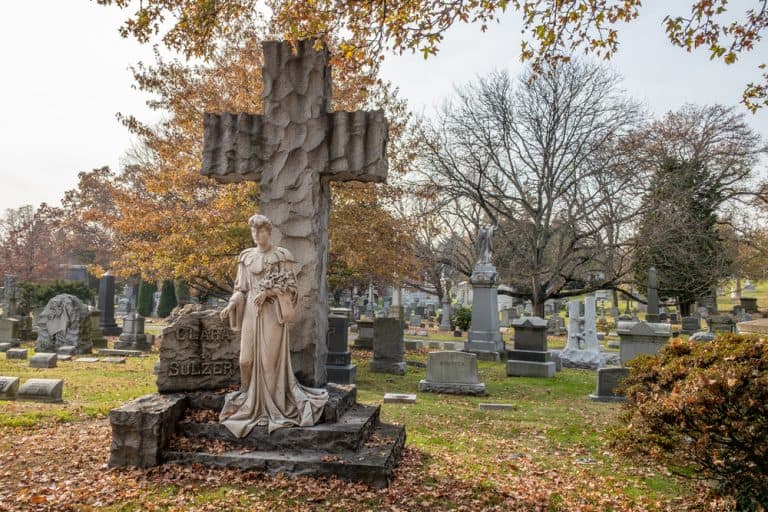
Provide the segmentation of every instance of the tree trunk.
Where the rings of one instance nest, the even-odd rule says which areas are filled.
[[[693,303],[691,302],[682,302],[680,303],[679,304],[679,308],[681,317],[687,317],[691,316],[691,311]]]
[[[735,279],[735,288],[731,296],[732,299],[740,300],[742,296],[742,286],[741,279],[738,275]]]
[[[534,316],[536,316],[541,318],[545,318],[545,305],[544,301],[540,301],[542,302],[534,302],[532,305],[533,312]]]

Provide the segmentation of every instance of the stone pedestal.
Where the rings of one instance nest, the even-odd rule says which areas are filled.
[[[135,311],[128,314],[124,319],[122,333],[115,345],[115,349],[124,350],[140,350],[147,351],[150,347],[146,336],[144,332],[144,325],[145,319]]]
[[[471,395],[485,395],[485,384],[479,382],[477,370],[477,355],[458,351],[445,351],[443,352],[431,352],[428,357],[426,379],[419,381],[419,391],[450,394]]]
[[[121,330],[115,321],[114,312],[114,277],[108,271],[100,280],[99,284],[98,307],[100,314],[98,326],[105,336],[116,336],[121,334]]]
[[[358,335],[353,346],[356,349],[370,350],[373,348],[374,330],[374,320],[364,320],[362,319],[357,321]]]
[[[472,316],[470,329],[464,350],[477,355],[479,360],[489,360],[498,361],[505,350],[499,327],[499,316],[496,284],[497,274],[495,267],[490,264],[482,264],[478,263],[475,268],[470,280],[473,288]]]
[[[371,372],[390,373],[400,375],[404,375],[406,365],[404,359],[404,343],[402,322],[398,319],[390,318],[377,318],[374,322],[373,359],[370,365]]]
[[[100,326],[102,316],[100,310],[92,310],[89,316],[90,324],[90,331],[92,346],[95,348],[107,348],[107,339],[105,338]]]
[[[611,402],[624,401],[625,397],[617,393],[617,389],[621,382],[629,375],[629,369],[621,367],[609,367],[607,368],[601,368],[597,370],[597,380],[595,393],[589,395],[589,398],[594,401]]]
[[[329,322],[328,341],[328,351],[326,369],[328,382],[340,384],[354,384],[356,380],[356,365],[351,363],[351,354],[348,347],[348,318],[345,316],[338,316],[330,315],[328,318]]]
[[[662,347],[668,343],[671,336],[671,326],[668,324],[641,322],[619,322],[617,328],[617,332],[620,338],[620,356],[621,364],[624,365],[638,355],[643,354],[656,355]]]
[[[442,305],[442,312],[440,325],[439,327],[440,331],[447,332],[451,331],[451,305],[450,300],[444,299]]]
[[[746,313],[754,314],[753,313],[758,313],[757,298],[748,298],[742,297],[740,300],[740,304]]]
[[[21,340],[20,337],[20,320],[13,318],[8,318],[0,317],[0,343],[7,343],[14,347],[19,345]]]
[[[523,317],[513,321],[512,325],[515,330],[514,349],[507,351],[507,361],[506,370],[508,376],[539,377],[552,378],[556,372],[556,364],[551,359],[551,355],[547,348],[547,340],[546,335],[547,321],[538,317]]]

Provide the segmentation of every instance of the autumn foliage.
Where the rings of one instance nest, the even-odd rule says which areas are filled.
[[[637,358],[625,383],[627,404],[622,416],[623,425],[618,436],[619,444],[633,453],[651,457],[677,469],[682,473],[716,481],[723,493],[734,496],[739,504],[739,510],[763,509],[768,503],[768,340],[740,335],[727,335],[708,343],[685,342],[680,339],[673,340],[658,356]]]

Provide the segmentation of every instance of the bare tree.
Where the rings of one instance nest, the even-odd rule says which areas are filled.
[[[505,72],[496,72],[459,90],[432,121],[424,123],[421,133],[422,150],[419,167],[423,184],[443,198],[446,205],[454,205],[451,219],[467,218],[466,205],[475,205],[482,213],[484,220],[498,225],[496,265],[513,290],[503,292],[532,300],[536,313],[542,315],[546,299],[564,297],[618,285],[627,269],[624,241],[639,203],[633,192],[639,181],[633,162],[619,142],[642,121],[641,110],[618,89],[619,78],[604,67],[579,61],[559,66],[534,80],[528,72],[515,81]]]

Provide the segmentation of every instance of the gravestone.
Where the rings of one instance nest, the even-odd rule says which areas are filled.
[[[416,403],[417,397],[415,394],[391,393],[385,393],[383,401],[384,403],[407,404],[412,404]]]
[[[0,343],[0,352],[5,352],[10,349],[14,347],[15,346],[10,343]]]
[[[659,314],[658,281],[656,268],[652,266],[648,270],[647,299],[647,308],[645,321],[649,323],[656,323],[660,321]]]
[[[257,181],[260,187],[260,212],[272,220],[274,243],[288,249],[295,256],[298,294],[302,299],[291,327],[292,365],[303,383],[318,386],[326,382],[325,369],[328,307],[326,285],[330,181],[385,182],[387,174],[386,147],[388,129],[383,111],[328,112],[331,98],[331,76],[327,49],[317,50],[313,41],[298,41],[295,55],[289,42],[263,42],[264,114],[205,114],[205,138],[201,173],[222,182]]]
[[[30,360],[28,365],[32,368],[55,368],[57,365],[57,353],[47,353],[37,352]]]
[[[439,330],[445,332],[451,331],[451,311],[452,307],[451,304],[450,299],[446,294],[443,299],[442,306],[441,316],[441,320]]]
[[[217,310],[204,310],[181,314],[172,324],[164,328],[159,351],[159,364],[157,368],[157,386],[160,393],[216,389],[239,385],[240,381],[239,359],[240,343],[239,336],[222,320]]]
[[[62,402],[63,385],[64,381],[61,379],[29,379],[21,385],[16,396],[20,400],[24,400],[53,403],[58,403]]]
[[[569,300],[569,318],[567,342],[565,347],[559,354],[564,367],[588,369],[596,369],[602,366],[602,362],[596,324],[597,315],[596,308],[596,300],[594,296],[586,296],[582,305],[580,300]],[[581,313],[583,307],[583,316]]]
[[[740,300],[740,304],[746,313],[754,314],[758,312],[757,298],[750,298],[742,297]]]
[[[90,328],[89,311],[87,306],[81,302],[79,298],[68,294],[61,294],[52,298],[48,303],[37,321],[38,333],[36,344],[36,352],[54,352],[70,350],[78,354],[84,354],[91,353],[92,347]]]
[[[627,399],[624,396],[618,393],[617,389],[622,382],[629,374],[629,369],[622,367],[606,367],[597,370],[597,380],[595,393],[589,395],[589,398],[594,401],[609,402],[625,401]]]
[[[20,331],[21,321],[16,318],[0,317],[0,343],[7,343],[13,346],[18,346],[21,341]]]
[[[373,348],[374,330],[374,321],[361,319],[357,321],[358,335],[354,342],[353,347],[356,349],[370,350]]]
[[[326,369],[328,382],[343,384],[354,384],[356,379],[356,365],[351,363],[351,355],[348,345],[348,322],[349,320],[347,316],[340,316],[330,315],[328,318],[329,322],[328,341],[328,352]]]
[[[147,337],[144,331],[145,318],[136,311],[132,311],[124,317],[122,332],[115,344],[115,349],[124,350],[138,350],[145,351],[151,349]]]
[[[681,332],[684,334],[693,334],[701,329],[701,322],[699,317],[695,316],[689,317],[683,317],[681,321]]]
[[[406,364],[404,358],[404,343],[402,322],[398,319],[390,318],[376,318],[374,322],[373,359],[370,364],[371,371],[379,373],[390,373],[404,376]]]
[[[501,310],[501,326],[506,327],[510,327],[513,320],[519,318],[518,312],[516,307],[510,307]]]
[[[736,332],[736,322],[731,316],[727,315],[710,316],[707,320],[709,331],[713,333],[732,333]]]
[[[712,332],[708,332],[700,331],[701,332],[696,332],[691,335],[689,339],[690,341],[703,342],[710,342],[715,340],[716,335]]]
[[[101,328],[102,318],[102,313],[98,310],[92,309],[89,315],[91,342],[93,348],[107,348],[107,341]]]
[[[547,321],[538,317],[523,317],[512,322],[515,331],[514,336],[514,350],[507,350],[507,359],[506,370],[507,376],[538,377],[553,378],[556,372],[556,364],[552,361],[550,353],[547,348]]]
[[[560,336],[567,332],[565,325],[565,320],[558,315],[553,315],[548,319],[547,324],[547,335]]]
[[[114,301],[115,281],[114,276],[107,271],[99,281],[98,310],[100,311],[99,324],[98,326],[104,335],[109,336],[117,336],[122,332],[115,321],[114,310]],[[123,314],[127,314],[126,310]]]
[[[12,377],[0,376],[0,400],[16,400],[20,381],[19,377]]]
[[[24,348],[10,348],[6,353],[6,358],[10,360],[12,359],[19,360],[27,360],[28,356],[28,350]]]
[[[498,301],[496,283],[498,275],[495,267],[490,263],[477,262],[470,280],[473,288],[472,313],[470,328],[464,350],[477,355],[479,360],[487,360],[498,361],[506,349],[499,328],[499,322]]]
[[[409,319],[409,325],[412,326],[416,327],[420,327],[423,322],[423,318],[419,315],[411,315]]]
[[[440,352],[430,352],[428,356],[426,378],[420,381],[418,388],[420,392],[428,392],[465,395],[485,395],[485,384],[479,382],[477,368],[477,358],[475,354],[457,351],[442,351]]]
[[[124,357],[106,357],[102,359],[101,358],[101,362],[111,364],[126,364],[126,358]]]
[[[662,347],[668,343],[671,336],[671,328],[669,324],[642,322],[620,322],[617,326],[617,332],[620,337],[620,356],[621,364],[625,365],[635,357],[640,354],[656,355]]]

